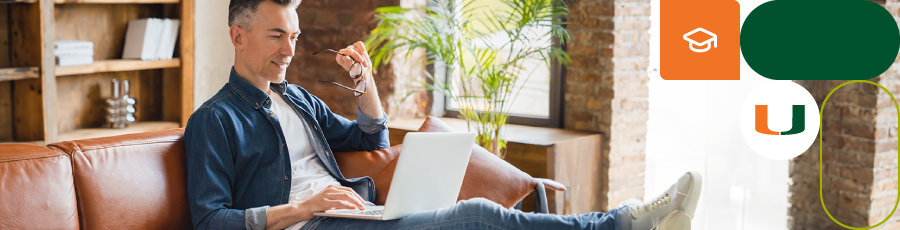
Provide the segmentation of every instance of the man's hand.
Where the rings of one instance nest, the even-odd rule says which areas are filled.
[[[363,42],[359,41],[351,45],[338,51],[349,56],[345,56],[336,54],[336,62],[342,66],[345,70],[350,71],[350,69],[355,60],[358,61],[362,68],[361,72],[362,77],[358,79],[354,79],[354,84],[359,84],[360,79],[365,79],[366,87],[366,93],[358,97],[357,100],[360,110],[371,117],[376,118],[384,117],[383,110],[372,72],[372,62]]]
[[[337,209],[364,209],[364,200],[350,188],[331,185],[322,191],[303,201],[270,207],[267,209],[266,229],[283,229],[300,221],[314,219],[313,212]]]
[[[298,205],[302,211],[301,215],[305,221],[315,217],[311,214],[314,212],[338,209],[355,209],[364,210],[364,204],[365,200],[360,197],[357,193],[350,188],[347,187],[331,185],[322,191],[299,203]]]
[[[336,54],[336,62],[344,68],[345,70],[350,71],[350,68],[354,61],[353,60],[357,61],[361,64],[363,69],[362,74],[367,77],[368,82],[371,75],[371,67],[372,63],[366,50],[364,43],[359,41],[345,48],[338,51],[349,56],[345,56]]]

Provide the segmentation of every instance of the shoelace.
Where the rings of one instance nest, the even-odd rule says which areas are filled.
[[[633,218],[636,219],[641,216],[664,205],[669,203],[671,201],[671,197],[668,192],[660,195],[641,205],[637,206],[633,206],[629,207],[631,213]]]

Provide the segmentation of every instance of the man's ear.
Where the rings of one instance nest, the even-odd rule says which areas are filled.
[[[242,50],[244,49],[243,44],[243,39],[246,34],[244,29],[236,25],[232,25],[230,28],[229,32],[231,41],[233,44],[236,50]]]

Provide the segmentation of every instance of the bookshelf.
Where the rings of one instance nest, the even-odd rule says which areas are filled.
[[[100,137],[183,127],[193,110],[193,0],[0,0],[0,143],[16,142],[41,143]],[[128,21],[148,17],[161,18],[177,18],[181,20],[174,58],[169,60],[149,61],[121,58]],[[130,95],[137,100],[135,115],[138,121],[123,129],[102,128],[105,115],[102,100],[111,96],[111,79],[129,80],[131,87]],[[56,67],[53,46],[54,40],[88,40],[94,43],[94,61],[91,65]]]

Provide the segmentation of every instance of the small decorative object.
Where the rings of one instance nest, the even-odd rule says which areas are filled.
[[[113,88],[113,97],[106,99],[106,108],[107,114],[106,119],[107,123],[106,126],[112,128],[120,129],[125,128],[131,123],[135,121],[134,114],[135,110],[134,106],[136,102],[135,99],[129,96],[129,84],[128,80],[122,81],[123,95],[119,95],[119,81],[115,79],[112,80]]]

